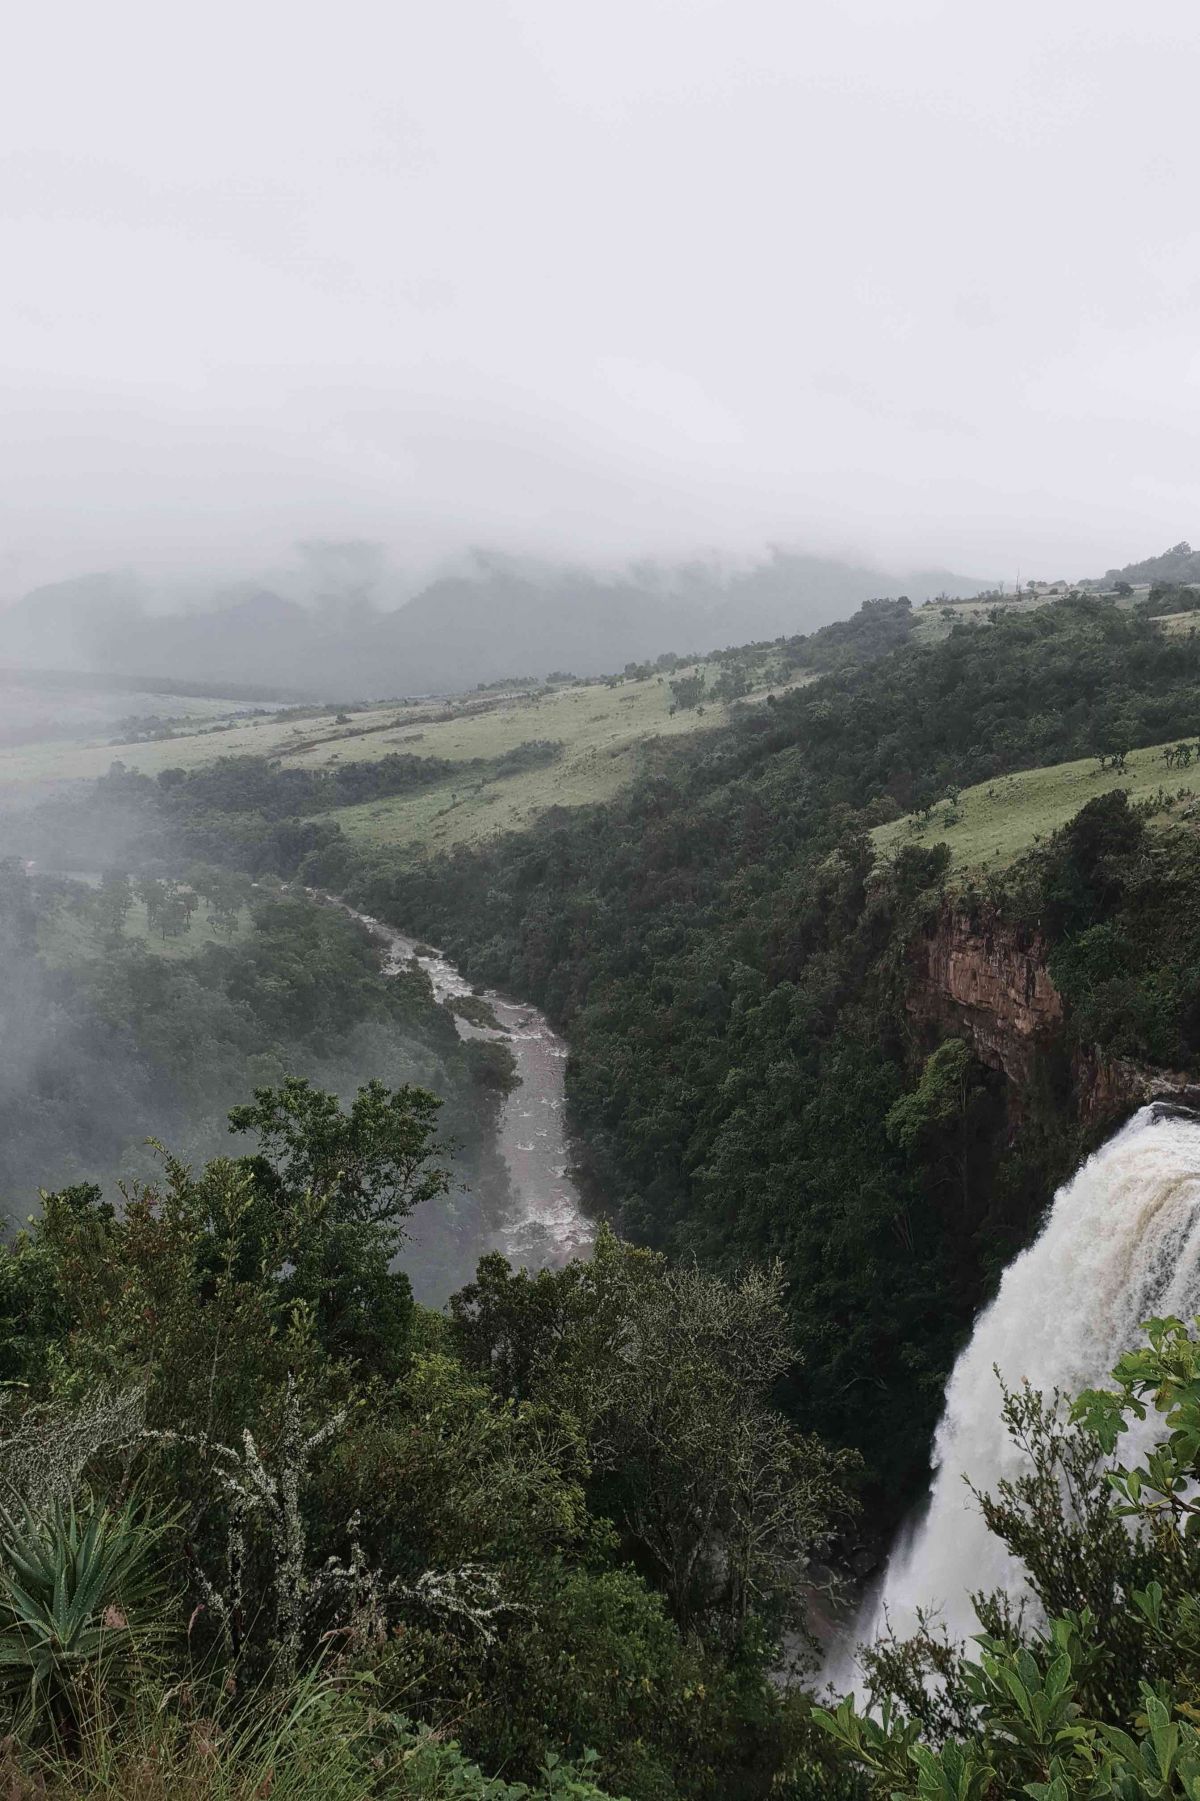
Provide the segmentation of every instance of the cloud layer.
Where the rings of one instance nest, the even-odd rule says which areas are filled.
[[[483,542],[516,552],[612,558],[781,542],[1009,575],[1080,574],[1195,534],[1200,244],[1191,202],[1198,26],[1186,0],[1136,10],[1116,0],[981,9],[929,0],[844,0],[835,8],[777,0],[346,0],[215,1],[198,13],[138,0],[51,0],[14,20],[0,77],[0,380],[0,595],[113,562],[236,569],[307,536],[378,538],[415,567]]]

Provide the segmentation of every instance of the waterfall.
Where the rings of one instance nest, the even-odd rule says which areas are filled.
[[[1147,1106],[1087,1161],[1057,1194],[1040,1236],[1006,1270],[995,1299],[980,1316],[952,1372],[934,1448],[934,1474],[926,1511],[892,1553],[879,1592],[867,1602],[857,1622],[856,1641],[870,1640],[883,1628],[885,1612],[901,1636],[915,1627],[915,1609],[936,1607],[952,1636],[967,1638],[978,1629],[968,1595],[1003,1587],[1017,1598],[1026,1591],[1020,1567],[988,1532],[964,1477],[983,1493],[1023,1471],[1023,1460],[1000,1419],[1001,1392],[996,1369],[1010,1389],[1026,1379],[1038,1390],[1071,1392],[1103,1384],[1121,1353],[1138,1341],[1140,1322],[1157,1314],[1190,1317],[1200,1309],[1200,1120],[1165,1106]],[[836,1683],[846,1667],[828,1672]]]

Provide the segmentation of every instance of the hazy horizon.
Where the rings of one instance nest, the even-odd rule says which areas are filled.
[[[98,569],[139,566],[175,580],[279,566],[298,539],[375,539],[409,577],[452,563],[472,546],[584,564],[709,554],[755,558],[773,543],[896,569],[931,564],[993,579],[1095,573],[1190,534],[1198,437],[1194,335],[1200,240],[1188,221],[1195,12],[1174,0],[1135,16],[1114,0],[985,14],[929,0],[858,0],[820,11],[771,0],[617,0],[601,10],[538,0],[452,0],[437,9],[359,0],[333,14],[313,5],[211,6],[202,20],[136,0],[100,12],[69,0],[15,19],[0,83],[0,197],[6,253],[0,442],[0,597]]]
[[[714,597],[747,577],[783,563],[811,564],[874,575],[888,592],[911,578],[919,584],[956,578],[970,586],[995,578],[933,564],[886,566],[882,560],[848,552],[823,554],[801,544],[772,543],[737,553],[718,546],[701,546],[680,555],[575,556],[507,551],[495,546],[470,545],[441,557],[399,563],[385,544],[368,539],[295,544],[271,561],[205,565],[197,556],[180,566],[152,562],[85,569],[0,596],[0,614],[32,595],[74,594],[93,584],[111,593],[121,592],[149,613],[226,610],[257,594],[275,594],[309,607],[342,603],[350,596],[384,612],[403,606],[430,587],[447,582],[483,582],[512,576],[536,586],[551,586],[573,577],[603,589],[631,582],[665,597],[706,586]]]

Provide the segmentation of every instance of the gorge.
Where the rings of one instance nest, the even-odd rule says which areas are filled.
[[[589,1252],[594,1235],[571,1173],[571,1154],[565,1119],[564,1069],[568,1050],[538,1008],[504,997],[491,988],[480,994],[443,954],[368,914],[347,908],[385,947],[383,973],[394,973],[413,962],[428,976],[435,999],[451,1008],[460,1037],[506,1043],[513,1060],[515,1084],[503,1101],[497,1128],[497,1147],[509,1173],[511,1200],[495,1224],[493,1240],[475,1247],[474,1258],[498,1248],[515,1267],[556,1268]],[[470,1019],[455,1007],[469,997],[483,1004],[479,1020]]]

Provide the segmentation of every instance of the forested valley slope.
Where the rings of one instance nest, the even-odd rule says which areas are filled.
[[[782,1681],[830,1572],[868,1569],[923,1488],[948,1373],[999,1273],[1035,1235],[1058,1185],[1136,1104],[1200,1085],[1200,849],[1189,769],[1200,760],[1200,638],[1141,609],[1084,597],[925,625],[904,601],[880,601],[813,637],[726,652],[700,671],[632,667],[604,691],[668,713],[673,728],[618,747],[629,779],[578,805],[510,808],[505,828],[433,844],[387,826],[437,792],[453,820],[469,782],[478,807],[557,765],[564,747],[533,728],[517,747],[448,770],[433,742],[274,754],[130,761],[13,813],[1,906],[28,1014],[54,1033],[61,1087],[8,1085],[9,1181],[27,1187],[104,1047],[95,1131],[0,1261],[0,1363],[7,1413],[0,1468],[40,1509],[5,1514],[0,1629],[10,1637],[13,1790],[110,1757],[181,1786],[215,1757],[236,1793],[693,1797],[1192,1793],[1200,1671],[1192,1625],[1195,1449],[1195,1341],[1170,1324],[1068,1417],[1050,1396],[996,1395],[1029,1453],[1030,1484],[988,1502],[987,1523],[1026,1566],[1040,1613],[981,1602],[982,1662],[929,1633],[878,1649],[868,1667],[882,1716],[815,1708],[807,1687]],[[442,947],[471,978],[543,1007],[569,1044],[567,1086],[587,1196],[606,1225],[592,1258],[532,1275],[487,1258],[442,1314],[416,1304],[396,1258],[408,1228],[451,1189],[450,1135],[480,1161],[506,1061],[464,1046],[416,973],[380,986],[369,939],[305,890],[333,893]],[[1168,1453],[1110,1484],[1102,1463],[1137,1410],[1158,1405],[1177,1429]],[[197,954],[162,955],[187,907],[204,907],[209,942]],[[190,1084],[237,1129],[230,1156],[183,1101]],[[159,1108],[166,1148],[152,1167],[125,1148]],[[376,1059],[405,1081],[352,1083]]]

